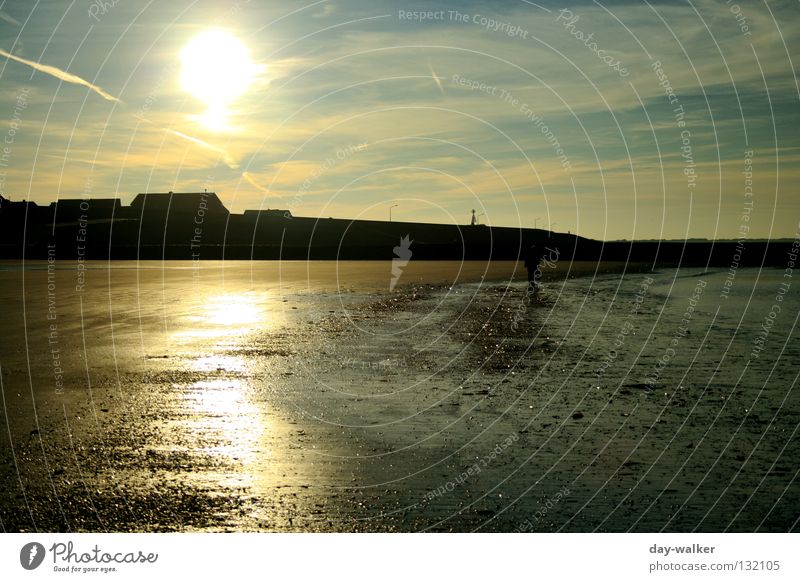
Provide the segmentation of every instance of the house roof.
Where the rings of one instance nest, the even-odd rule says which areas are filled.
[[[169,209],[170,214],[177,213],[186,213],[195,214],[201,211],[212,214],[229,214],[228,210],[214,192],[190,192],[186,193],[169,192],[165,193],[140,193],[132,201],[130,207],[142,211],[165,211]]]

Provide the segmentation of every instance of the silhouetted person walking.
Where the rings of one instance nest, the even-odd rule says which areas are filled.
[[[544,251],[541,247],[534,243],[529,249],[525,258],[524,265],[527,270],[528,278],[528,293],[536,293],[539,289],[538,281],[541,275],[539,265],[544,255]]]

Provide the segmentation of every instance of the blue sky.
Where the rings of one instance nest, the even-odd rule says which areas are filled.
[[[737,237],[745,224],[750,238],[795,236],[800,218],[800,91],[795,68],[800,59],[800,6],[795,2],[740,3],[713,0],[661,2],[354,2],[134,2],[4,2],[0,8],[0,48],[18,59],[0,59],[3,135],[14,129],[1,184],[4,196],[41,202],[83,195],[131,199],[138,192],[215,190],[230,208],[287,208],[297,215],[386,219],[391,204],[395,219],[466,223],[474,207],[490,225],[547,227],[603,239],[707,237]],[[206,126],[200,117],[206,105],[181,85],[181,50],[195,35],[221,28],[245,45],[258,72],[244,93],[230,104],[229,124],[223,129]],[[745,152],[752,150],[752,197],[745,196]],[[83,85],[63,76],[25,63],[40,63],[84,80]],[[666,78],[673,91],[672,104],[660,83]],[[748,201],[754,203],[748,221],[741,217]],[[432,17],[421,22],[416,11],[434,11]],[[88,83],[119,100],[106,99]]]

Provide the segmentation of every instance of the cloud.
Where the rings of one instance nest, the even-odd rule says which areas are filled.
[[[437,75],[434,70],[432,65],[429,61],[428,65],[432,78],[437,86],[442,95],[446,94],[445,93],[441,80]]]
[[[250,184],[260,191],[266,194],[270,194],[270,190],[264,187],[257,182],[252,176],[249,172],[245,171],[240,176]]]
[[[191,142],[203,148],[216,153],[220,155],[223,161],[230,169],[236,170],[240,169],[238,163],[229,155],[225,149],[214,146],[198,138],[193,137],[171,129],[165,129],[165,131],[170,134]]]
[[[242,171],[239,164],[226,149],[211,144],[201,139],[194,137],[173,129],[160,127],[160,129],[168,134],[182,139],[198,146],[203,149],[217,154],[228,168],[239,173],[241,178],[262,193],[270,194],[270,190],[262,185],[254,178],[252,174],[246,171]],[[134,114],[135,118],[150,125],[159,126],[152,121],[138,114]]]
[[[321,10],[312,14],[312,18],[324,18],[329,16],[334,13],[334,5],[328,3],[323,6]]]
[[[43,64],[16,56],[0,48],[0,56],[3,56],[10,60],[26,65],[36,70],[52,76],[63,81],[74,84],[85,86],[105,99],[110,101],[121,102],[120,99],[108,93],[101,88],[75,75],[52,66]]]
[[[21,23],[6,13],[4,11],[0,10],[0,20],[2,20],[8,22],[17,26],[21,26]]]

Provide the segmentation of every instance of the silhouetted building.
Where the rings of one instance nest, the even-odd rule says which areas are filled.
[[[130,204],[130,208],[133,213],[139,216],[151,215],[172,216],[176,215],[191,216],[201,213],[206,217],[222,218],[228,216],[229,211],[214,192],[178,193],[170,192],[166,193],[139,193]]]
[[[54,253],[60,259],[72,260],[103,259],[359,259],[392,260],[393,250],[405,235],[414,240],[413,260],[439,259],[456,260],[486,259],[522,261],[533,243],[542,243],[558,249],[566,260],[602,260],[663,266],[679,264],[708,265],[728,265],[735,250],[732,242],[635,241],[601,242],[572,235],[527,228],[477,226],[477,216],[472,226],[299,217],[280,209],[248,210],[241,214],[231,214],[214,192],[172,193],[139,193],[127,207],[117,199],[63,199],[44,207],[27,201],[14,202],[0,197],[0,259],[43,259]],[[783,263],[790,243],[752,241],[742,256],[740,265],[763,265]]]
[[[49,217],[55,224],[82,220],[110,220],[114,218],[122,218],[122,207],[120,199],[65,199],[49,204]]]

